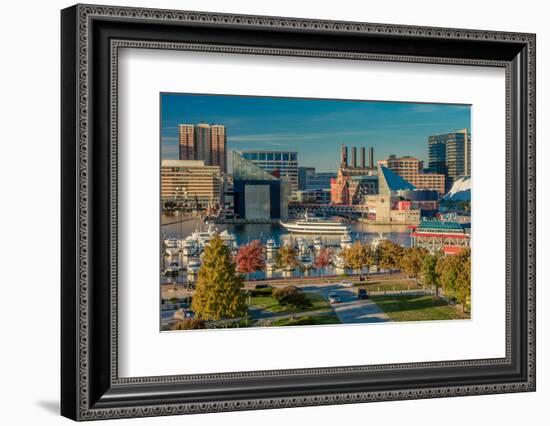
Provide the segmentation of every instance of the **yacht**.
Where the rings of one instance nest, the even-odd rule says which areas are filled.
[[[211,240],[218,232],[211,223],[205,228],[199,227],[189,236],[186,239],[183,243],[183,246],[194,247],[197,249],[202,251],[208,244]],[[229,233],[226,229],[219,234],[219,236],[229,248],[231,251],[236,247],[236,239],[235,234]]]
[[[349,227],[341,222],[324,218],[316,217],[308,215],[307,211],[306,211],[303,218],[292,222],[285,222],[281,221],[279,224],[292,233],[305,234],[343,234],[349,231]]]
[[[379,232],[378,235],[378,237],[373,238],[372,243],[371,241],[371,246],[373,250],[376,250],[379,245],[388,238],[384,236],[383,232]]]
[[[341,248],[344,249],[352,246],[352,238],[348,230],[342,236],[341,238],[340,245]]]
[[[319,236],[318,236],[314,238],[313,243],[313,244],[315,251],[320,251],[323,247],[323,242],[321,237]]]

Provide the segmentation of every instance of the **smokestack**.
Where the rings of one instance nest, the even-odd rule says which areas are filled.
[[[347,151],[347,147],[344,145],[342,145],[341,148],[341,160],[340,162],[342,166],[347,167],[348,163],[347,162],[347,156],[348,152]]]
[[[362,168],[364,169],[366,166],[366,149],[365,147],[361,147],[361,153],[360,157],[361,167]]]
[[[356,169],[357,165],[356,147],[352,147],[351,156],[351,167]]]
[[[373,147],[369,147],[369,168],[373,169],[374,167],[374,149]]]

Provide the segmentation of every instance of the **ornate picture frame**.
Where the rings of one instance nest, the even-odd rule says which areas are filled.
[[[62,268],[61,299],[62,339],[61,414],[75,420],[85,420],[258,409],[532,391],[535,387],[535,35],[518,33],[240,15],[87,5],[77,5],[61,11],[62,98]],[[317,368],[210,374],[120,378],[118,372],[117,263],[118,259],[117,184],[118,50],[123,47],[341,59],[498,67],[506,71],[506,238],[506,356],[502,358],[396,364],[340,366]]]

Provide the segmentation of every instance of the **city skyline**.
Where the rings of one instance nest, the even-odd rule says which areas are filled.
[[[470,105],[315,99],[162,93],[161,98],[161,159],[177,159],[179,151],[178,140],[178,125],[199,123],[220,124],[227,127],[227,157],[231,163],[231,152],[248,150],[297,151],[300,166],[314,167],[321,172],[335,171],[339,165],[338,154],[340,145],[363,147],[374,147],[375,161],[381,160],[392,154],[413,156],[423,161],[426,167],[428,158],[427,136],[455,131],[464,128],[470,129]]]

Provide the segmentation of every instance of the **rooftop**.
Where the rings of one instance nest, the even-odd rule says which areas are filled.
[[[458,231],[462,232],[464,231],[462,227],[459,223],[452,221],[428,220],[422,220],[416,230],[418,231]]]

